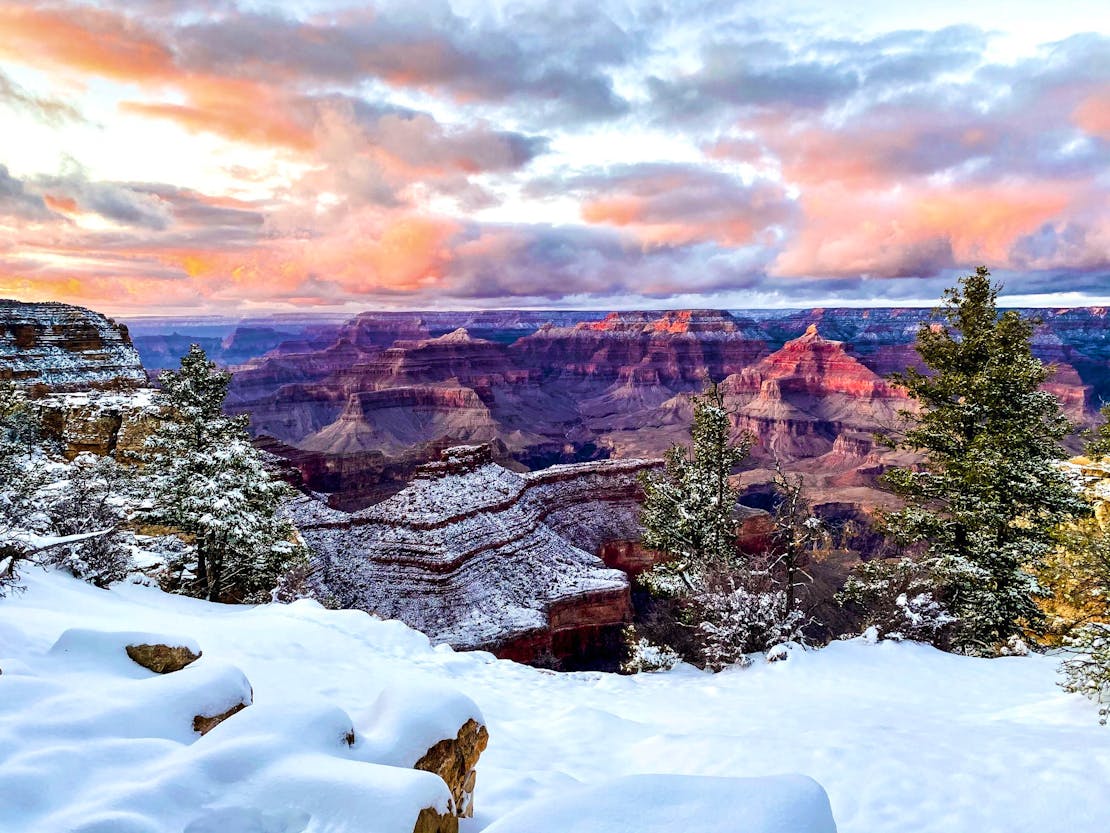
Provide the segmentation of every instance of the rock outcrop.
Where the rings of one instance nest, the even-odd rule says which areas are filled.
[[[123,459],[136,460],[143,451],[146,440],[156,428],[160,411],[157,391],[149,388],[137,388],[129,391],[110,391],[94,390],[79,392],[50,394],[31,403],[40,413],[45,433],[60,443],[65,456],[70,460],[84,452],[116,456]]]
[[[896,424],[898,410],[909,406],[904,392],[890,385],[849,354],[844,343],[823,338],[815,325],[810,325],[802,336],[787,343],[779,350],[738,374],[728,377],[721,385],[726,403],[735,414],[738,428],[752,431],[766,450],[790,459],[819,456],[830,452],[841,437],[850,437],[858,452],[869,453],[868,433]],[[844,439],[838,448],[842,452],[851,447]]]
[[[0,299],[0,380],[11,380],[21,385],[53,391],[86,390],[96,388],[132,387],[146,383],[146,377],[138,353],[132,344],[127,328],[100,314],[81,307],[57,303],[28,303]]]
[[[133,644],[128,644],[125,649],[126,653],[134,662],[156,673],[163,674],[178,671],[200,658],[201,654],[200,650],[189,644],[169,644],[165,641],[151,643],[144,641]]]
[[[440,776],[451,790],[455,814],[458,818],[469,818],[473,816],[473,795],[476,782],[476,767],[480,756],[488,744],[489,734],[486,726],[471,718],[460,728],[456,737],[438,742],[413,765],[415,769],[431,772]]]
[[[539,472],[518,474],[492,462],[488,445],[447,449],[441,461],[420,468],[411,484],[387,501],[352,514],[340,513],[305,497],[294,511],[300,532],[318,555],[321,580],[342,605],[401,620],[433,638],[458,648],[491,650],[501,656],[534,663],[548,656],[566,664],[600,661],[619,648],[619,629],[631,616],[628,577],[606,567],[596,553],[607,540],[637,540],[638,474],[658,463],[639,459],[553,467]]]

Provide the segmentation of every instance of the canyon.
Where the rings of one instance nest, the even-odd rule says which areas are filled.
[[[719,383],[738,436],[750,430],[757,440],[741,481],[757,498],[776,462],[805,475],[818,503],[867,510],[890,503],[876,481],[885,468],[908,460],[874,443],[875,432],[891,434],[909,401],[883,377],[919,363],[913,345],[919,326],[932,320],[929,309],[840,309],[781,311],[672,310],[599,313],[566,311],[363,313],[341,324],[320,325],[238,365],[228,407],[252,416],[253,430],[264,447],[292,461],[310,488],[327,493],[333,506],[351,511],[381,501],[402,488],[418,466],[458,443],[488,443],[497,462],[522,471],[566,463],[661,455],[672,443],[687,441],[692,399],[711,380]],[[1100,402],[1110,400],[1110,325],[1106,308],[1024,311],[1040,318],[1033,350],[1056,368],[1047,385],[1076,424],[1093,422]]]

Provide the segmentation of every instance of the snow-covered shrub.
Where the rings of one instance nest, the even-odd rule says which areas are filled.
[[[628,674],[669,670],[681,662],[681,656],[673,649],[665,645],[657,645],[637,633],[634,627],[627,626],[623,633],[629,652],[629,656],[621,665],[621,671]]]
[[[124,519],[127,493],[132,483],[132,471],[112,459],[87,453],[79,456],[66,468],[63,480],[50,490],[44,501],[44,510],[50,519],[51,532],[58,536],[90,535],[73,543],[54,547],[43,553],[42,562],[65,569],[77,577],[103,587],[127,577],[132,567],[129,548],[117,528]]]
[[[317,568],[307,556],[296,560],[292,565],[279,579],[276,586],[271,592],[270,597],[271,601],[279,603],[290,603],[299,599],[311,599],[330,609],[340,609],[342,606],[334,594],[327,590],[318,579]]]
[[[1064,642],[1070,656],[1061,663],[1061,671],[1065,678],[1061,685],[1067,691],[1084,695],[1099,705],[1099,720],[1104,726],[1110,719],[1110,624],[1098,623],[1088,625],[1078,630]]]
[[[800,611],[788,608],[785,592],[779,589],[750,589],[734,579],[697,595],[695,600],[699,611],[699,630],[703,637],[702,654],[706,668],[717,670],[736,663],[748,664],[747,654],[765,651],[783,642],[801,640],[804,617]]]
[[[903,639],[926,642],[942,647],[947,644],[956,620],[937,598],[937,585],[932,576],[911,559],[904,558],[895,560],[877,559],[860,564],[846,583],[840,595],[841,601],[862,612],[864,628],[874,628],[880,638],[899,640]]]
[[[9,545],[0,545],[0,599],[11,593],[20,591],[24,587],[20,584],[18,570],[23,557],[22,549]]]

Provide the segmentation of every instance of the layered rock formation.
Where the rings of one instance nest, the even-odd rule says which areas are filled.
[[[143,451],[145,442],[156,428],[160,409],[157,398],[157,391],[147,388],[138,388],[132,391],[118,392],[95,390],[80,392],[50,394],[32,402],[40,414],[46,434],[60,443],[63,453],[69,460],[84,452],[136,460]]]
[[[338,512],[306,498],[294,510],[299,529],[318,556],[321,580],[342,604],[406,622],[436,640],[459,648],[492,650],[500,656],[528,662],[539,662],[546,656],[563,663],[602,661],[619,648],[619,629],[631,616],[628,578],[621,572],[607,568],[596,553],[607,540],[638,540],[639,473],[657,464],[643,460],[607,461],[519,474],[493,463],[487,446],[448,449],[441,461],[424,466],[405,489],[384,502],[352,514]]]
[[[726,404],[735,415],[738,427],[755,433],[765,451],[790,459],[819,456],[831,452],[838,441],[840,453],[869,453],[871,433],[897,424],[897,410],[908,407],[908,399],[902,391],[890,385],[848,353],[844,343],[823,338],[812,323],[802,336],[786,343],[782,348],[754,365],[725,379],[721,384]]]
[[[98,388],[134,387],[146,382],[146,375],[137,352],[132,344],[126,327],[85,308],[57,303],[28,303],[0,299],[0,380],[11,380],[22,385],[56,391],[83,390]]]
[[[749,316],[711,310],[611,313],[602,317],[572,312],[458,312],[365,314],[329,331],[325,326],[284,343],[237,374],[229,403],[234,411],[251,413],[255,432],[293,459],[310,488],[334,492],[336,505],[359,507],[394,493],[418,465],[453,444],[492,440],[502,460],[530,468],[611,457],[656,457],[673,443],[689,441],[690,399],[708,380],[729,378],[730,405],[739,410],[737,427],[755,430],[762,440],[755,457],[777,455],[790,468],[814,472],[858,502],[875,503],[882,496],[867,493],[890,458],[875,451],[871,434],[890,426],[898,403],[878,377],[919,363],[913,345],[918,328],[933,315],[924,309],[819,309],[794,312],[753,311]],[[1089,422],[1101,398],[1110,399],[1110,332],[1105,309],[1037,310],[1044,322],[1036,333],[1035,353],[1058,367],[1046,388],[1059,397],[1072,420]],[[820,343],[808,347],[804,331],[815,323]],[[795,345],[767,364],[768,357],[789,342]]]

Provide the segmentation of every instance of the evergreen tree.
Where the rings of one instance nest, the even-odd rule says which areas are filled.
[[[304,557],[293,526],[280,514],[280,506],[290,487],[269,475],[257,450],[250,444],[246,416],[228,417],[221,412],[232,374],[219,370],[195,344],[182,359],[179,372],[164,371],[160,377],[166,414],[147,443],[147,469],[151,477],[153,507],[147,513],[149,520],[169,525],[195,536],[195,561],[183,566],[183,591],[211,600],[261,599],[277,585],[280,576]]]
[[[696,589],[700,577],[713,571],[735,567],[737,558],[735,510],[738,492],[729,483],[729,475],[748,455],[752,442],[751,435],[743,435],[737,443],[731,440],[731,422],[716,384],[710,384],[705,393],[695,398],[691,448],[676,444],[666,452],[664,471],[647,475],[643,481],[645,496],[642,517],[644,546],[670,554],[670,560],[653,568],[652,579],[660,587],[666,586],[678,594]]]
[[[1010,310],[1000,315],[995,302],[999,289],[984,266],[946,291],[941,323],[920,327],[916,348],[929,372],[912,369],[892,377],[918,404],[919,410],[902,412],[910,427],[898,446],[925,454],[924,470],[894,469],[885,478],[894,491],[906,500],[906,507],[887,516],[886,527],[899,543],[916,551],[920,567],[939,582],[940,602],[957,620],[954,645],[969,653],[990,653],[1041,620],[1034,597],[1041,591],[1032,573],[1052,548],[1057,525],[1086,511],[1084,502],[1055,463],[1064,456],[1059,442],[1071,429],[1053,395],[1039,389],[1051,371],[1030,352],[1035,323]]]
[[[737,493],[728,480],[733,470],[746,458],[754,438],[748,433],[733,442],[731,422],[718,387],[711,384],[703,395],[695,398],[691,448],[676,444],[667,453],[663,471],[650,474],[644,479],[643,544],[668,554],[669,559],[657,565],[642,578],[656,595],[649,612],[629,641],[633,656],[627,668],[642,668],[639,658],[646,652],[672,650],[689,661],[717,670],[734,663],[746,663],[746,655],[799,637],[803,616],[791,608],[768,557],[751,560],[737,547]]]

